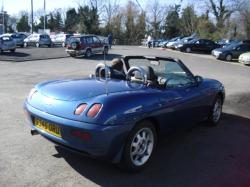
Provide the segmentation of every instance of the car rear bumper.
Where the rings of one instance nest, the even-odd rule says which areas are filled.
[[[114,158],[117,154],[122,148],[131,126],[125,125],[107,126],[87,123],[71,120],[64,118],[52,115],[45,112],[39,110],[33,107],[26,102],[24,106],[25,113],[26,113],[31,125],[31,130],[35,131],[47,139],[54,143],[76,152],[93,157]],[[34,125],[34,118],[38,118],[53,124],[56,124],[60,129],[62,138],[53,135],[39,128]],[[80,136],[79,137],[79,133],[88,133],[88,138]]]
[[[55,45],[61,45],[65,42],[63,41],[56,41],[52,43]]]
[[[27,43],[27,45],[31,46],[35,46],[38,42],[39,45],[50,45],[53,43],[49,42],[37,41],[30,41],[25,43]]]
[[[224,53],[219,53],[212,50],[211,55],[212,53],[212,57],[213,55],[216,59],[225,60],[226,56],[226,54]]]

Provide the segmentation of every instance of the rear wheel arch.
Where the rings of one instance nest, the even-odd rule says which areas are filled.
[[[135,129],[136,126],[144,121],[148,121],[151,122],[154,127],[156,131],[157,137],[159,137],[160,131],[160,123],[159,122],[156,118],[152,117],[147,117],[143,119],[142,119],[137,122],[136,123],[134,127]]]

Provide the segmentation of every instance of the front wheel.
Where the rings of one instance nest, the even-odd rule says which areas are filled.
[[[226,61],[231,61],[232,59],[232,55],[231,54],[227,54],[226,57]]]
[[[210,124],[214,126],[218,124],[220,120],[222,112],[222,98],[218,96],[215,100],[214,102],[208,118],[209,125]]]
[[[157,138],[157,136],[155,128],[153,124],[149,121],[143,121],[137,125],[130,133],[124,148],[123,155],[121,163],[122,168],[129,171],[134,172],[139,170],[147,166],[152,156],[154,150],[156,146]]]
[[[15,52],[16,49],[11,49],[10,52]]]

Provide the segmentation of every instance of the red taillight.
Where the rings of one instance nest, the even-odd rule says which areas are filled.
[[[80,104],[76,109],[74,113],[75,115],[79,115],[82,114],[85,109],[86,109],[87,105],[88,104],[83,103],[85,104]]]
[[[80,138],[87,141],[91,140],[92,137],[90,133],[86,132],[79,131],[77,130],[73,130],[75,131],[71,131],[71,134],[76,137]]]
[[[102,107],[102,105],[100,104],[96,104],[92,105],[92,106],[88,111],[87,116],[91,118],[93,118],[97,116],[97,115],[100,111]]]

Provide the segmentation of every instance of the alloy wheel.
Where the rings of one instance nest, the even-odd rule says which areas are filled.
[[[228,54],[226,57],[226,59],[227,61],[231,61],[232,59],[232,55]]]
[[[141,166],[145,164],[147,162],[151,155],[154,147],[154,136],[152,130],[149,128],[141,128],[134,136],[131,144],[130,151],[130,156],[132,163],[136,166]]]
[[[219,120],[221,116],[222,110],[222,104],[221,99],[217,99],[214,105],[213,109],[212,113],[213,111],[212,118],[214,123],[217,123]]]

